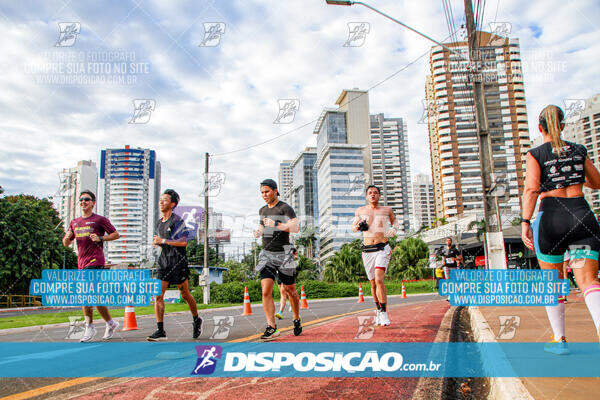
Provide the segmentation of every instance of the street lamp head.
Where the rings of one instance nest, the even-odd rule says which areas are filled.
[[[334,5],[351,6],[353,3],[353,1],[335,0],[326,0],[326,3],[329,5]]]

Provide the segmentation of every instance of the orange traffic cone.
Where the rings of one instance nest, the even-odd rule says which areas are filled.
[[[124,325],[122,331],[138,330],[134,308],[133,306],[126,306],[125,309],[124,321]]]
[[[244,291],[243,310],[243,314],[241,315],[252,315],[251,305],[248,292],[248,288],[246,286]]]
[[[359,297],[357,303],[365,303],[363,293],[362,284],[359,284]]]
[[[307,300],[304,288],[305,287],[301,286],[301,297],[300,308],[303,309],[307,309],[309,308],[307,302]]]
[[[403,299],[407,298],[404,282],[402,282],[402,290],[401,295]]]

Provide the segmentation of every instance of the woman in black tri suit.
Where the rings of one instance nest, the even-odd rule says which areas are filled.
[[[530,150],[527,154],[525,188],[523,197],[522,240],[529,249],[535,250],[541,269],[557,269],[562,279],[563,256],[568,249],[576,279],[584,293],[585,301],[594,322],[597,333],[600,339],[600,283],[597,278],[600,247],[600,226],[589,205],[584,198],[582,189],[584,185],[593,189],[600,189],[600,174],[587,155],[585,146],[562,140],[561,132],[564,128],[564,113],[558,106],[550,105],[543,109],[539,117],[539,129],[544,139],[544,144]],[[554,336],[551,342],[546,343],[545,350],[557,354],[567,354],[568,350],[565,337],[564,310],[564,298],[559,298],[559,304],[555,306],[545,306]],[[541,199],[537,218],[532,224],[529,220],[533,214],[538,197]]]

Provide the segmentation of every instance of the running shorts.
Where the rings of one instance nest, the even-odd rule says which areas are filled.
[[[386,272],[391,256],[392,250],[388,243],[379,243],[374,245],[369,245],[363,246],[362,258],[367,276],[369,280],[373,280],[375,277],[375,269],[382,269]]]
[[[182,284],[189,279],[190,273],[190,269],[186,266],[176,266],[178,267],[162,268],[158,267],[157,272],[157,279],[168,282],[171,284],[178,285]]]
[[[571,259],[589,259],[598,260],[600,249],[600,225],[586,200],[582,197],[570,198],[548,197],[541,200],[539,212],[536,219],[532,224],[535,251],[538,260],[549,263],[562,263],[564,259],[564,254],[568,250]]]

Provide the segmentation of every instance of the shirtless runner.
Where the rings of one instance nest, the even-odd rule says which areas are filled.
[[[375,325],[388,326],[390,322],[387,312],[387,293],[384,281],[386,269],[390,260],[392,250],[388,243],[388,237],[396,236],[396,229],[394,228],[395,218],[391,207],[379,206],[380,192],[376,186],[370,185],[366,191],[366,198],[368,205],[360,207],[356,210],[352,228],[354,232],[363,231],[363,248],[362,257],[367,276],[371,283],[371,291],[377,307]]]

